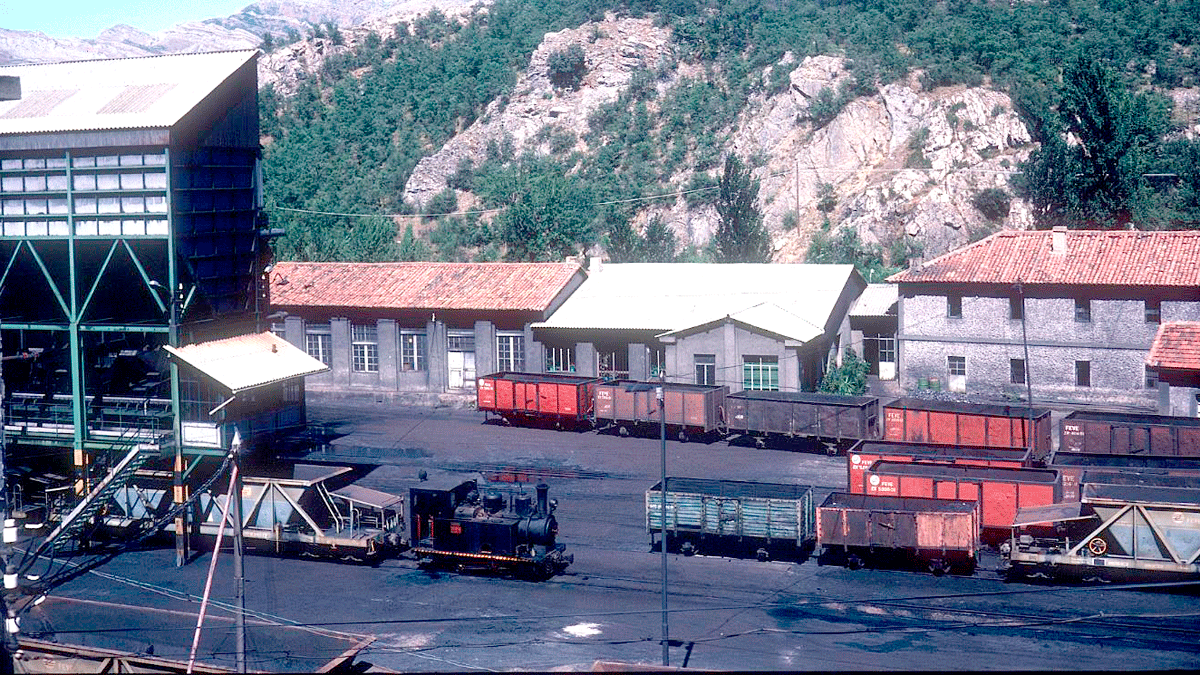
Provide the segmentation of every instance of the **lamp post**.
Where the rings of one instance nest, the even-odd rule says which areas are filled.
[[[235,427],[231,443],[231,452],[234,469],[231,476],[233,483],[231,492],[232,512],[234,523],[233,533],[234,547],[234,568],[236,601],[235,634],[236,668],[239,673],[247,673],[246,653],[245,596],[245,583],[243,553],[243,537],[242,486],[240,468],[240,455],[242,447],[242,440],[239,430]]]

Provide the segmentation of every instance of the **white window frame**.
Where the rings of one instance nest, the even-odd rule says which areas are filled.
[[[693,354],[693,361],[695,376],[695,382],[699,385],[716,385],[716,354]]]
[[[498,332],[496,336],[497,345],[496,349],[498,370],[504,372],[525,372],[525,335],[521,332]]]
[[[305,329],[305,346],[307,354],[328,366],[332,366],[332,337],[330,324],[306,324]]]
[[[418,371],[425,370],[427,361],[426,350],[426,335],[424,331],[412,330],[401,330],[399,335],[400,347],[400,371]]]
[[[545,369],[547,373],[562,372],[576,372],[575,349],[573,346],[564,346],[545,345]]]
[[[780,391],[779,376],[779,360],[777,356],[755,355],[743,355],[743,388],[748,391]]]
[[[351,324],[351,363],[353,372],[366,373],[377,373],[379,369],[378,346],[378,332],[376,323],[368,324]]]

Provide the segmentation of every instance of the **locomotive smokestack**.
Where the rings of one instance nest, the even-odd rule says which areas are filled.
[[[548,485],[544,483],[540,483],[536,486],[537,496],[537,504],[538,512],[543,515],[549,515],[548,496]]]

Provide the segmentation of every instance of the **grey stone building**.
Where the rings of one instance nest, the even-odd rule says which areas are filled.
[[[330,371],[308,378],[308,392],[336,396],[356,395],[389,396],[403,392],[474,393],[476,375],[500,371],[542,371],[544,348],[535,342],[529,324],[547,318],[583,281],[586,275],[576,263],[277,263],[270,272],[272,330],[330,367]]]
[[[798,391],[814,389],[830,362],[840,362],[842,346],[850,341],[847,310],[866,285],[851,265],[739,264],[593,264],[587,281],[546,321],[533,324],[534,335],[546,347],[545,369],[616,379],[648,379],[664,375],[668,381],[729,386],[732,392],[747,389]]]
[[[1200,319],[1200,232],[1068,231],[1059,227],[1052,231],[1004,231],[889,278],[898,285],[898,356],[902,389],[910,391],[926,385],[1005,400],[1024,399],[1028,384],[1035,400],[1152,409],[1157,408],[1157,375],[1146,366],[1147,353],[1162,322]]]

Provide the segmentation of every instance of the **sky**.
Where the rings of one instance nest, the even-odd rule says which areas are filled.
[[[0,0],[0,28],[27,31],[38,31],[57,38],[92,38],[105,29],[117,24],[126,24],[143,31],[153,33],[185,21],[229,16],[252,4],[254,0],[103,0]]]

